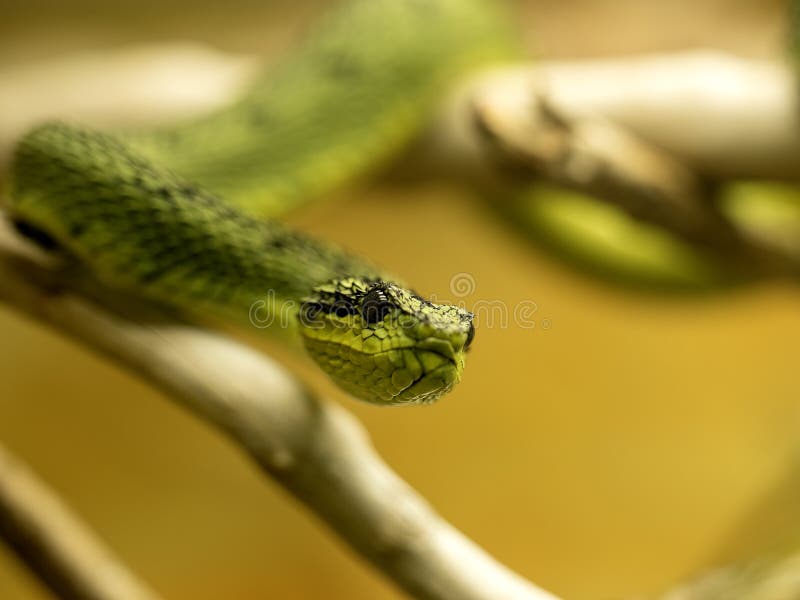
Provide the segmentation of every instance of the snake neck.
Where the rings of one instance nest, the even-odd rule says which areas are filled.
[[[290,230],[277,221],[253,219],[227,204],[222,199],[155,165],[112,136],[53,122],[33,130],[19,143],[14,160],[10,213],[25,231],[47,237],[89,266],[96,277],[113,288],[129,290],[180,308],[211,310],[230,316],[233,311],[237,320],[250,319],[249,308],[255,303],[269,301],[270,309],[292,316],[313,287],[345,277],[376,281],[385,275],[367,261],[336,247]]]

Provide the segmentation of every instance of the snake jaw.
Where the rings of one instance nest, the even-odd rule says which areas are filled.
[[[306,299],[300,311],[301,333],[307,350],[320,367],[340,386],[360,399],[381,405],[420,404],[431,403],[450,391],[460,380],[464,365],[464,354],[474,332],[471,313],[455,306],[434,304],[395,284],[382,281],[349,280],[328,283],[315,288],[313,296]]]
[[[451,345],[445,342],[450,351],[446,355],[432,350],[421,350],[421,345],[417,346],[417,359],[422,366],[422,373],[410,384],[392,398],[389,404],[427,404],[435,402],[438,398],[450,392],[460,380],[464,365],[463,355],[455,353]],[[437,339],[432,341],[439,343],[444,340]]]

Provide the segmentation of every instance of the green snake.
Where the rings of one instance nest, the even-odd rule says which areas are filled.
[[[21,231],[77,257],[104,285],[162,302],[190,313],[212,313],[244,323],[284,323],[302,340],[310,355],[341,387],[361,399],[380,404],[432,402],[447,392],[461,379],[465,353],[475,333],[471,315],[463,309],[425,301],[395,278],[360,258],[266,218],[384,164],[413,138],[442,96],[466,72],[517,53],[502,3],[491,0],[349,0],[320,21],[300,46],[262,74],[236,102],[210,115],[154,130],[106,134],[63,123],[45,123],[19,141],[12,167],[8,212]],[[577,262],[619,278],[678,287],[704,287],[720,280],[717,267],[668,233],[638,223],[596,199],[538,184],[519,191],[509,209],[515,223]],[[753,206],[751,192],[736,206]]]
[[[194,313],[212,313],[246,323],[256,316],[261,323],[288,314],[311,357],[343,390],[375,404],[430,403],[452,389],[462,376],[465,353],[475,333],[471,314],[460,307],[430,303],[363,259],[257,215],[271,213],[379,165],[411,139],[444,90],[466,69],[505,53],[505,22],[493,0],[352,0],[330,14],[296,51],[265,73],[237,102],[213,114],[168,128],[112,135],[62,123],[45,123],[26,134],[19,143],[12,162],[9,213],[19,230],[78,259],[102,284]]]

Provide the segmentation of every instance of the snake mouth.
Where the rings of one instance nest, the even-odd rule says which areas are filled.
[[[450,391],[459,382],[463,365],[457,353],[448,341],[437,338],[428,338],[415,345],[416,355],[422,367],[422,373],[408,385],[394,395],[391,402],[395,404],[413,403],[422,404],[429,404]]]
[[[422,374],[408,386],[392,397],[391,403],[398,404],[414,403],[419,404],[430,404],[453,389],[460,379],[460,371],[454,363],[447,363],[436,369]]]
[[[312,338],[305,338],[306,346],[317,363],[342,387],[361,399],[383,405],[430,404],[449,391],[459,382],[464,363],[462,350],[443,338],[426,338],[414,341],[409,340],[402,346],[370,353],[350,348],[344,353],[340,347],[332,353],[330,345]]]
[[[415,347],[417,349],[427,351],[438,355],[450,361],[454,364],[458,363],[457,354],[451,342],[441,338],[431,337],[418,341]]]

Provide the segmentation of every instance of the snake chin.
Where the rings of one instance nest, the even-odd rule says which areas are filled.
[[[330,352],[335,349],[328,347],[326,352],[312,342],[305,345],[320,366],[339,386],[358,398],[377,405],[388,406],[415,404],[431,404],[452,390],[460,380],[464,365],[463,353],[456,353],[453,358],[433,352],[412,347],[372,354],[361,353],[350,349],[348,361],[332,357]]]
[[[429,404],[434,402],[444,395],[450,392],[460,380],[464,364],[463,355],[457,354],[452,358],[433,352],[419,351],[416,356],[423,366],[423,373],[408,386],[385,403],[390,405],[411,404]]]

